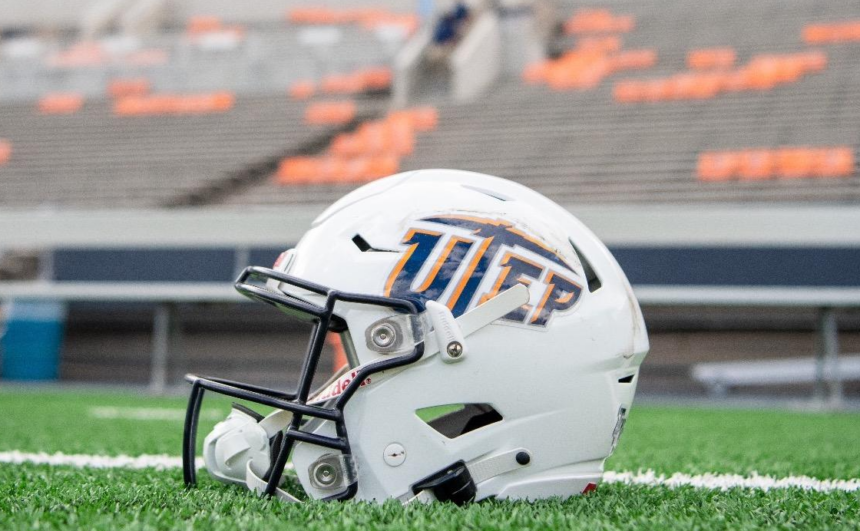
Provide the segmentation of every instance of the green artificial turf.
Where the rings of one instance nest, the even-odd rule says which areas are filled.
[[[781,529],[857,528],[860,505],[857,493],[817,493],[794,489],[765,492],[736,489],[724,492],[710,490],[650,488],[605,484],[592,494],[563,501],[551,500],[537,503],[489,501],[462,508],[448,504],[416,505],[405,508],[390,502],[381,506],[364,503],[327,503],[289,504],[259,498],[239,487],[226,487],[204,477],[199,488],[183,490],[180,471],[85,470],[28,465],[14,466],[0,466],[0,529],[66,528],[105,529],[152,529],[185,528],[209,530],[259,529],[364,530],[427,529],[445,531],[477,529],[755,529],[765,527]]]
[[[256,497],[245,489],[218,484],[203,474],[198,489],[184,490],[179,470],[78,469],[67,467],[0,464],[0,529],[68,528],[99,529],[396,529],[411,528],[448,530],[475,529],[860,529],[860,492],[811,492],[798,489],[713,491],[706,489],[603,485],[594,493],[565,501],[551,500],[533,504],[490,501],[463,508],[444,505],[401,507],[392,503],[383,506],[355,503],[289,505]],[[778,476],[807,475],[823,479],[860,478],[860,415],[636,406],[632,412],[616,454],[607,463],[607,470],[630,471],[653,469],[661,473],[758,473]],[[92,407],[166,408],[180,412],[186,402],[181,398],[157,398],[133,394],[0,390],[0,451],[13,450],[117,455],[164,454],[179,456],[183,421],[98,419],[92,416]],[[209,418],[201,423],[201,438],[215,422],[213,416],[228,413],[229,400],[208,400],[203,407]]]
[[[678,472],[698,474],[708,472],[785,475],[807,475],[822,478],[858,478],[860,474],[860,416],[854,413],[817,413],[653,407],[635,406],[632,411],[617,451],[607,463],[607,469],[635,471],[649,469],[668,474]],[[91,409],[98,406],[168,408],[181,412],[185,406],[184,398],[160,398],[130,394],[55,392],[0,392],[0,450],[38,451],[114,455],[164,454],[181,455],[182,421],[103,419],[91,417]],[[200,421],[200,440],[214,424],[213,415],[228,414],[230,401],[212,396],[205,399],[203,411],[211,417]]]

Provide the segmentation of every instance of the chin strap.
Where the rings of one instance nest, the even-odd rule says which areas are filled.
[[[259,494],[263,494],[267,485],[267,481],[264,480],[257,475],[252,468],[250,460],[247,465],[245,484],[250,490]],[[282,501],[293,503],[300,503],[300,500],[278,487],[275,491],[275,495]]]
[[[503,474],[523,468],[528,465],[530,461],[529,452],[523,448],[519,448],[489,457],[479,458],[464,465],[467,470],[475,491],[478,485]],[[398,498],[404,506],[417,502],[427,503],[440,499],[439,489],[445,485],[438,485],[433,488],[425,488],[416,492],[405,493]],[[421,485],[421,481],[415,485]]]

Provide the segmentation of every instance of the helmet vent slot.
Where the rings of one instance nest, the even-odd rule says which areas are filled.
[[[512,199],[496,192],[473,186],[463,184],[462,187],[501,201],[509,201]]]
[[[416,411],[416,415],[436,431],[448,438],[456,438],[476,430],[503,420],[503,416],[489,404],[477,403],[469,403],[467,404],[453,404],[423,408]]]
[[[618,379],[618,383],[626,384],[630,384],[633,381],[635,374],[631,374],[629,375]]]
[[[602,284],[600,279],[595,272],[587,258],[577,247],[573,240],[569,239],[573,249],[579,258],[587,281],[589,292],[593,293],[601,288]]]
[[[359,234],[357,234],[351,239],[356,246],[361,252],[400,252],[395,250],[381,249],[375,248],[368,242]]]

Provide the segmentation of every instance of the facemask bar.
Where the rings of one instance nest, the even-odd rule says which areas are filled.
[[[285,392],[223,379],[186,375],[186,379],[192,384],[186,416],[183,441],[183,480],[188,487],[196,484],[196,438],[201,404],[206,390],[271,407],[292,412],[294,416],[283,434],[282,441],[265,476],[266,483],[265,494],[273,495],[278,487],[288,458],[296,441],[314,444],[341,452],[345,456],[351,456],[351,451],[343,416],[344,408],[362,382],[373,374],[417,362],[424,354],[424,342],[419,343],[408,353],[373,363],[359,370],[355,377],[329,407],[308,404],[308,398],[328,331],[339,332],[346,330],[346,323],[333,313],[336,301],[380,306],[403,313],[417,315],[425,310],[423,303],[416,301],[341,292],[297,278],[275,270],[259,267],[247,267],[235,282],[235,288],[244,295],[287,311],[292,315],[299,313],[314,326],[303,364],[297,389],[293,392]],[[273,280],[309,291],[326,297],[325,306],[319,306],[302,299],[261,287],[249,282]],[[300,424],[305,416],[335,422],[336,437],[323,436],[300,430]],[[357,491],[357,481],[343,491],[325,500],[343,500],[353,498]]]

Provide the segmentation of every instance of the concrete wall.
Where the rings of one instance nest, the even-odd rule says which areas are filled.
[[[4,0],[0,6],[0,27],[4,28],[19,27],[64,27],[76,27],[84,14],[102,0]]]

